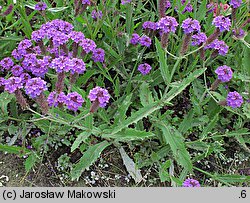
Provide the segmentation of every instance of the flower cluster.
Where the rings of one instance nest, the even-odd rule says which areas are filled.
[[[200,32],[200,28],[201,28],[199,21],[195,20],[194,20],[191,18],[187,18],[187,19],[183,21],[182,26],[183,29],[185,34],[189,34],[195,32]]]
[[[227,105],[233,108],[236,108],[241,106],[243,102],[243,98],[242,97],[238,92],[234,91],[235,92],[229,92],[226,99],[227,103]]]
[[[168,16],[161,18],[157,23],[157,29],[163,32],[164,33],[168,33],[173,32],[174,34],[176,30],[178,25],[179,25],[174,17]]]
[[[123,5],[128,4],[126,3],[131,3],[131,0],[122,0],[121,3]]]
[[[229,3],[233,8],[237,8],[241,6],[242,2],[242,0],[231,0]]]
[[[229,66],[223,65],[224,66],[219,66],[215,71],[215,72],[218,76],[218,79],[222,82],[227,82],[231,80],[233,73],[233,72]]]
[[[40,78],[39,77],[37,78],[33,78],[28,80],[25,85],[26,94],[28,94],[31,98],[35,98],[40,95],[40,94],[46,90],[47,90],[46,82]]]
[[[136,33],[134,33],[133,32],[132,37],[130,41],[131,44],[135,45],[139,43],[139,44],[143,46],[150,47],[152,42],[151,38],[145,35],[141,37]]]
[[[100,107],[104,108],[107,104],[109,102],[110,96],[107,90],[102,88],[98,86],[94,88],[89,92],[88,98],[93,102],[97,102],[97,103]]]
[[[187,179],[183,182],[182,186],[185,187],[200,187],[200,184],[197,180],[193,179]]]
[[[214,50],[218,51],[219,54],[223,56],[227,54],[229,48],[224,41],[216,39],[217,40],[215,40],[211,43],[206,46],[205,45],[205,49],[216,49]]]
[[[149,21],[145,21],[147,22],[144,22],[142,26],[144,30],[145,29],[156,30],[157,28],[157,24],[155,22]]]
[[[142,63],[144,64],[140,64],[138,67],[139,72],[140,71],[142,75],[145,75],[149,73],[152,68],[149,64],[145,63]]]
[[[206,34],[202,32],[198,33],[192,36],[192,40],[191,45],[194,46],[200,46],[202,44],[206,42],[207,38]]]
[[[10,93],[14,93],[17,89],[21,89],[23,87],[23,83],[21,78],[19,77],[11,77],[5,80],[3,78],[3,82],[2,82],[4,86],[5,90],[6,91]]]
[[[47,7],[46,3],[42,2],[40,2],[35,5],[35,10],[42,11],[46,10],[47,8]]]
[[[103,15],[102,11],[98,11],[94,10],[91,12],[91,15],[94,20],[101,19]]]
[[[228,31],[230,30],[231,22],[229,18],[227,17],[222,16],[218,16],[214,18],[212,24],[220,30],[220,32],[222,32],[226,30]]]

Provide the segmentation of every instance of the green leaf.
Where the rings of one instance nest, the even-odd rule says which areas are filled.
[[[144,106],[146,106],[154,102],[154,100],[152,96],[152,94],[149,88],[149,84],[145,82],[144,81],[140,87],[140,95],[139,93],[141,104]]]
[[[6,152],[14,154],[20,155],[20,156],[28,154],[30,151],[23,147],[13,146],[11,146],[0,144],[0,151]]]
[[[128,95],[127,95],[125,99],[121,102],[121,104],[118,108],[117,112],[119,113],[117,114],[116,114],[115,118],[118,118],[120,122],[124,121],[126,117],[126,113],[129,107],[132,102],[131,101],[133,95],[132,93]]]
[[[140,131],[132,128],[127,128],[117,133],[112,135],[106,134],[102,135],[103,138],[111,138],[116,140],[114,141],[124,141],[124,142],[136,140],[143,140],[151,138],[155,136],[153,133],[144,131]]]
[[[213,178],[220,181],[228,183],[242,183],[250,181],[250,176],[238,175],[215,175]]]
[[[185,147],[184,143],[184,139],[179,131],[178,131],[173,127],[161,122],[158,122],[156,125],[162,130],[163,134],[163,138],[165,142],[169,144],[175,158],[175,159],[177,162],[178,163],[185,168],[190,171],[192,170],[192,164],[189,153]]]
[[[35,153],[31,153],[33,154],[30,154],[28,158],[26,159],[25,164],[24,162],[26,172],[29,172],[34,166],[38,159]]]
[[[170,176],[168,172],[168,168],[170,167],[172,163],[171,164],[171,160],[167,160],[165,163],[161,164],[160,163],[159,175],[161,182],[170,181]]]
[[[7,107],[9,103],[10,103],[14,96],[13,94],[10,94],[6,92],[4,92],[0,94],[0,102],[1,100],[0,105],[1,109],[0,110],[0,115],[3,114],[1,115],[6,116],[8,115],[8,111]]]
[[[111,144],[106,141],[104,141],[100,143],[95,145],[90,146],[87,151],[84,152],[83,155],[79,161],[73,168],[71,172],[71,174],[72,180],[79,179],[79,178],[83,172],[84,172],[86,168],[90,167],[99,157],[101,153],[104,149],[110,145]]]
[[[78,135],[77,136],[77,137],[73,144],[71,148],[71,152],[72,152],[79,147],[81,143],[86,141],[86,139],[92,134],[88,132],[83,132]]]
[[[201,136],[200,135],[201,139],[207,138],[206,137],[208,136],[208,132],[209,134],[215,127],[219,119],[219,116],[218,115],[220,114],[216,114],[214,117],[209,123],[203,130]]]
[[[199,5],[199,9],[197,13],[196,19],[199,21],[203,20],[205,18],[207,11],[206,13],[207,8],[206,10],[207,2],[207,0],[203,0],[200,6]]]
[[[178,132],[185,133],[191,128],[192,128],[193,118],[194,113],[193,110],[190,110],[188,114],[183,120],[180,125],[178,130],[180,131]]]
[[[167,59],[166,54],[164,50],[165,49],[162,49],[161,45],[158,39],[156,38],[155,38],[157,54],[159,56],[160,68],[161,74],[164,80],[165,84],[168,84],[170,81],[170,73],[167,63]]]

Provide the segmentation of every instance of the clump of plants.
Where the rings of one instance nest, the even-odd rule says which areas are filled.
[[[250,114],[249,94],[250,88],[249,53],[249,36],[247,30],[249,26],[248,9],[248,2],[236,0],[216,2],[200,1],[169,1],[165,0],[153,1],[105,1],[98,3],[91,1],[75,1],[70,4],[43,2],[12,6],[6,5],[7,9],[33,13],[24,27],[15,49],[7,56],[2,57],[0,64],[0,79],[2,107],[0,125],[3,130],[0,150],[25,156],[25,167],[27,172],[46,159],[47,154],[55,153],[57,171],[66,173],[60,177],[79,180],[82,174],[98,160],[102,153],[115,148],[119,151],[122,163],[137,185],[146,181],[148,174],[143,171],[156,166],[159,182],[172,186],[195,187],[206,186],[208,178],[216,181],[218,185],[241,185],[249,182],[250,177],[247,173],[220,171],[218,167],[213,170],[204,169],[201,162],[213,159],[216,165],[230,150],[228,143],[234,142],[238,152],[249,154]],[[9,16],[15,17],[15,13],[4,11],[1,16],[2,24],[7,24]],[[28,136],[35,128],[42,132],[37,136]],[[12,140],[6,144],[6,136]],[[29,28],[32,32],[27,35]]]

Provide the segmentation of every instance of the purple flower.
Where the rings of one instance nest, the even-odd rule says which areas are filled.
[[[20,65],[16,65],[12,67],[11,71],[13,76],[18,77],[23,73],[23,69]]]
[[[131,40],[130,41],[131,44],[135,45],[139,42],[140,38],[140,37],[137,33],[133,33],[132,36]]]
[[[192,12],[193,10],[193,8],[190,2],[187,3],[189,4],[187,4],[182,12],[183,14],[187,12]]]
[[[22,56],[26,54],[27,54],[27,49],[29,49],[32,45],[32,44],[31,40],[25,39],[21,41],[18,46],[17,49],[18,54],[22,55]]]
[[[69,36],[74,42],[78,43],[84,40],[85,38],[84,34],[81,32],[72,31],[69,35]]]
[[[91,15],[94,20],[101,19],[103,15],[102,11],[98,11],[94,10],[91,12]]]
[[[200,187],[200,183],[196,180],[194,179],[186,179],[183,183],[183,185],[181,186],[186,187]]]
[[[110,98],[110,96],[107,90],[98,86],[96,87],[91,90],[90,91],[88,97],[90,100],[90,101],[94,102],[97,101],[100,107],[104,108],[107,104]]]
[[[233,8],[237,8],[241,6],[242,2],[242,0],[231,0],[229,3]]]
[[[245,37],[245,31],[243,29],[239,28],[240,29],[235,29],[237,30],[233,29],[232,31],[233,35],[237,38],[241,39]]]
[[[9,70],[14,64],[14,63],[10,57],[7,57],[3,59],[0,61],[0,66],[2,66],[5,70]]]
[[[50,30],[51,28],[56,30],[59,31],[63,32],[65,34],[69,34],[72,30],[73,32],[73,28],[74,28],[72,24],[68,22],[58,19],[56,19],[50,22],[46,23],[45,26],[45,32],[46,30],[46,25],[47,24],[47,26]]]
[[[192,36],[192,41],[191,45],[194,46],[200,46],[202,44],[206,42],[207,38],[206,34],[202,32],[198,33]]]
[[[149,73],[152,68],[149,64],[145,63],[142,63],[144,64],[140,64],[138,67],[139,72],[140,71],[142,75],[145,75]]]
[[[19,53],[18,53],[17,49],[14,49],[12,52],[12,56],[17,60],[19,60],[23,58],[23,56]]]
[[[222,32],[226,30],[228,31],[230,30],[231,22],[229,18],[227,17],[222,16],[218,16],[214,18],[212,24],[216,26],[215,27],[219,28],[220,32]]]
[[[67,72],[71,69],[71,65],[70,60],[69,58],[64,56],[60,56],[60,57],[53,59],[51,63],[51,68],[55,69],[57,73],[58,72],[59,73],[64,71]]]
[[[151,43],[151,38],[147,36],[143,36],[139,39],[139,43],[143,46],[150,47]]]
[[[41,30],[34,31],[32,32],[31,39],[35,41],[36,42],[38,42],[45,38],[46,34],[46,32],[44,30],[40,29]]]
[[[47,6],[46,3],[42,2],[40,2],[35,5],[35,10],[41,11],[46,10]]]
[[[191,18],[187,18],[187,19],[183,21],[182,26],[183,29],[185,34],[189,34],[195,32],[199,32],[201,27],[199,21],[195,20],[194,20]]]
[[[70,37],[68,35],[58,31],[54,33],[53,32],[53,36],[51,36],[54,47],[59,47],[59,46],[67,43]]]
[[[20,77],[23,83],[26,83],[30,78],[31,80],[31,76],[27,73],[23,73],[18,77]]]
[[[76,58],[74,58],[70,61],[71,65],[71,73],[74,74],[74,73],[83,74],[86,69],[86,66],[84,62],[83,61],[83,60]]]
[[[84,101],[81,95],[76,92],[71,92],[73,93],[69,93],[67,96],[67,100],[66,98],[65,103],[68,109],[70,110],[77,111],[82,105],[82,104]]]
[[[4,81],[5,91],[8,91],[10,93],[14,93],[17,89],[21,89],[23,86],[22,81],[20,77],[11,77],[5,80]]]
[[[165,5],[166,5],[166,9],[170,8],[171,6],[171,4],[169,0],[166,0]]]
[[[217,39],[215,40],[211,43],[206,46],[205,49],[213,49],[217,50],[219,54],[223,56],[227,54],[228,50],[229,47],[227,46],[225,42],[221,40],[221,41]]]
[[[144,30],[145,29],[156,30],[157,28],[157,26],[155,22],[147,21],[145,22],[144,22],[142,26]]]
[[[0,77],[0,87],[4,86],[5,80],[5,78],[4,77]]]
[[[37,78],[33,78],[28,80],[26,83],[25,87],[26,93],[27,94],[32,98],[36,98],[37,96],[41,95],[42,92],[46,90],[47,90],[46,82],[40,78],[38,76]]]
[[[37,62],[36,54],[27,54],[22,62],[22,65],[25,70],[30,71],[31,71],[32,68]]]
[[[124,5],[131,2],[131,0],[121,0],[121,4]]]
[[[90,0],[82,0],[82,4],[85,5],[90,5],[91,4]]]
[[[32,73],[34,75],[38,77],[44,77],[45,75],[48,71],[48,66],[50,65],[50,61],[51,57],[50,56],[47,56],[43,57],[43,59],[38,59],[36,63],[31,66],[30,70]]]
[[[96,45],[94,41],[90,39],[85,38],[80,44],[80,45],[86,53],[88,53],[94,51],[96,47]]]
[[[61,93],[57,95],[58,94],[54,91],[50,93],[47,99],[48,103],[48,104],[50,107],[54,105],[54,107],[56,107],[60,104],[65,104],[67,99],[66,94],[65,96],[64,92],[61,92]]]
[[[105,55],[105,51],[103,49],[99,48],[98,48],[93,51],[92,60],[93,58],[94,62],[99,62],[97,61],[101,62],[104,62]]]
[[[178,25],[179,25],[174,17],[167,16],[162,18],[158,21],[160,22],[157,22],[157,29],[159,29],[163,32],[166,33],[173,32],[173,33],[175,32]]]
[[[234,91],[235,92],[229,92],[227,96],[227,105],[233,108],[241,107],[242,103],[243,103],[243,99],[242,97],[238,92]]]
[[[218,79],[222,82],[227,82],[231,80],[233,73],[233,72],[230,67],[229,67],[225,65],[221,66],[219,66],[215,71],[215,72],[218,76]]]

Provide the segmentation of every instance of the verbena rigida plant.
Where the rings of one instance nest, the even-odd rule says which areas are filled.
[[[79,180],[93,164],[98,162],[110,152],[114,152],[120,163],[116,163],[127,172],[136,184],[194,187],[207,186],[239,186],[249,184],[250,176],[249,172],[250,116],[250,83],[249,4],[248,0],[213,1],[177,0],[153,0],[143,1],[131,0],[95,1],[91,0],[47,1],[42,2],[28,1],[20,1],[1,5],[0,10],[1,27],[0,94],[1,105],[0,112],[1,143],[0,151],[16,154],[23,158],[27,172],[53,157],[53,164],[67,165],[63,170],[69,180]],[[236,157],[244,157],[235,165]],[[34,135],[34,130],[40,133]]]

